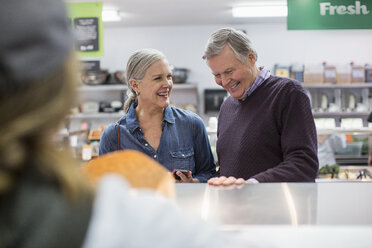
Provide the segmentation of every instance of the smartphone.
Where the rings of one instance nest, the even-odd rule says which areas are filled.
[[[187,177],[189,177],[189,171],[187,170],[180,170],[174,169],[172,172],[172,173],[174,176],[176,180],[181,180],[181,178],[175,173],[178,171],[179,171],[185,175]]]

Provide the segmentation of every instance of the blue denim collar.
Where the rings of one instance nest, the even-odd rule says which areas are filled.
[[[175,123],[175,118],[173,114],[173,111],[172,111],[170,106],[166,107],[168,108],[165,108],[164,112],[164,116],[163,121],[167,121],[169,123],[173,123],[171,124]]]
[[[127,114],[126,113],[126,118],[127,126],[131,133],[132,133],[138,128],[140,128],[137,118],[135,110],[135,106],[138,104],[132,103]]]
[[[140,128],[136,114],[135,109],[135,107],[138,105],[134,103],[132,103],[127,114],[126,113],[126,118],[127,126],[131,133],[132,133],[138,128]],[[165,107],[163,121],[165,121],[172,124],[175,123],[175,118],[172,111],[170,106],[169,105],[166,109]]]

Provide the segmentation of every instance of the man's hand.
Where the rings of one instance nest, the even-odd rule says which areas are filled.
[[[208,180],[208,184],[210,185],[217,186],[224,186],[237,185],[241,185],[246,183],[250,184],[252,182],[247,181],[242,178],[235,179],[237,178],[233,177],[228,177],[223,176],[219,177],[215,177]]]

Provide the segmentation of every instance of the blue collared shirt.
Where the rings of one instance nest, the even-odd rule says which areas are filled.
[[[177,169],[190,170],[194,178],[198,178],[200,182],[206,182],[214,174],[216,166],[211,150],[206,129],[203,122],[199,116],[189,111],[183,110],[169,106],[164,111],[164,116],[162,124],[162,134],[159,146],[156,152],[146,140],[137,119],[135,111],[134,104],[132,104],[127,114],[121,118],[118,122],[120,126],[120,150],[129,149],[136,150],[146,154],[164,166],[171,171]],[[101,138],[99,150],[99,155],[117,150],[117,125],[114,123],[108,126],[104,131]]]
[[[244,94],[242,99],[241,100],[241,101],[245,101],[246,98],[253,93],[253,91],[259,87],[264,81],[270,77],[270,72],[269,70],[264,68],[265,67],[261,67],[259,68],[260,72],[258,76],[257,76],[255,80],[252,84]]]

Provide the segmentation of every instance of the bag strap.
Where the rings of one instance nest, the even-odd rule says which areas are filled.
[[[118,122],[116,123],[117,129],[117,149],[119,152],[120,148],[120,126]]]

